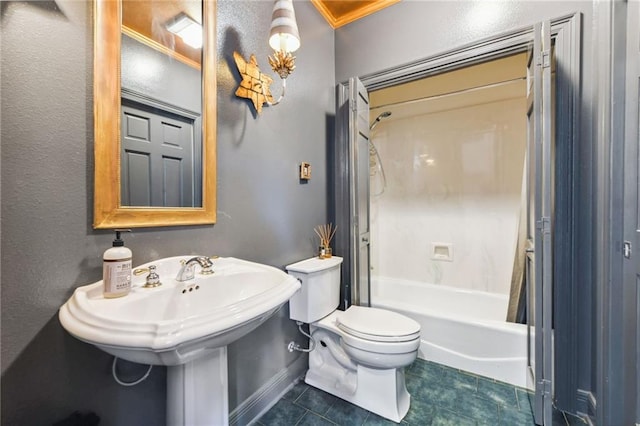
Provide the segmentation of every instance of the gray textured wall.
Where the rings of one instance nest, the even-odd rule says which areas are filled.
[[[563,16],[577,11],[585,14],[585,22],[590,22],[592,14],[592,3],[588,1],[472,1],[419,1],[404,1],[336,30],[336,82],[343,82],[354,76],[362,76],[435,55],[489,37],[534,24],[538,21]],[[586,40],[590,37],[589,25],[584,25]]]
[[[92,69],[92,3],[60,0],[53,2],[1,2],[2,94],[2,248],[2,424],[37,425],[50,424],[77,410],[98,412],[104,425],[159,425],[164,423],[166,370],[156,367],[147,381],[133,388],[122,388],[111,379],[110,356],[69,336],[58,323],[57,310],[72,293],[74,288],[101,279],[101,253],[110,246],[111,233],[92,229],[93,168]],[[239,78],[231,54],[236,49],[246,57],[255,52],[262,68],[268,68],[266,57],[270,52],[266,43],[271,13],[271,2],[225,0],[218,3],[218,223],[214,226],[136,230],[125,238],[137,264],[166,256],[197,253],[239,257],[280,267],[314,254],[313,227],[327,220],[326,145],[332,133],[334,102],[334,32],[308,2],[295,3],[302,41],[295,72],[289,79],[287,97],[281,106],[267,109],[257,118],[246,101],[233,96]],[[229,348],[230,408],[234,408],[278,372],[296,360],[297,354],[288,354],[285,345],[298,332],[283,310],[260,328]],[[313,165],[313,179],[306,185],[298,183],[297,167],[302,160]],[[123,365],[124,378],[145,372],[139,365]]]

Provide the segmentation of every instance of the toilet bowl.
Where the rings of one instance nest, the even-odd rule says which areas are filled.
[[[420,341],[420,326],[416,321],[397,313],[382,309],[357,306],[352,306],[344,311],[336,310],[339,303],[340,271],[341,257],[334,257],[327,259],[313,258],[287,266],[287,271],[300,280],[302,287],[290,300],[290,319],[309,324],[310,333],[315,344],[309,355],[309,368],[305,376],[305,382],[311,385],[393,421],[400,422],[410,407],[410,397],[406,389],[403,367],[410,365],[416,359]]]

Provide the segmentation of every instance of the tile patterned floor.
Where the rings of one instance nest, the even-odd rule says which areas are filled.
[[[423,426],[482,426],[486,425],[523,426],[534,426],[530,398],[532,394],[526,390],[434,363],[418,359],[406,370],[407,389],[411,395],[411,408],[401,424]],[[337,426],[386,425],[396,424],[370,412],[308,385],[302,381],[297,384],[254,424],[262,426]],[[554,415],[553,426],[575,426],[583,424],[580,419],[557,412]]]

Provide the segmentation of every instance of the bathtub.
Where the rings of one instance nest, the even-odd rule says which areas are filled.
[[[439,285],[428,284],[384,277],[371,277],[371,306],[388,309],[405,315],[419,322],[421,326],[421,343],[417,357],[522,387],[527,387],[527,325],[505,322],[508,296],[494,294]]]

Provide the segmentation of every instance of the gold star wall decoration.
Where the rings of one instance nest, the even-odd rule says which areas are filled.
[[[258,114],[262,112],[263,103],[273,102],[273,98],[270,91],[270,84],[273,83],[273,79],[267,75],[262,73],[259,69],[255,55],[252,54],[248,63],[238,52],[234,52],[233,56],[239,71],[243,79],[236,90],[235,95],[241,98],[245,98],[251,100]]]

